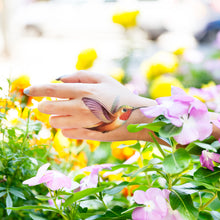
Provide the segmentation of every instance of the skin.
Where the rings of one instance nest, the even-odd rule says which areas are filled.
[[[126,123],[120,127],[112,131],[106,133],[85,129],[85,127],[89,127],[99,122],[100,122],[82,101],[82,97],[89,97],[98,100],[105,105],[109,112],[116,96],[120,96],[119,105],[127,105],[135,107],[156,105],[155,101],[150,99],[144,98],[134,94],[124,86],[109,76],[102,74],[94,73],[86,71],[80,71],[70,75],[61,77],[60,80],[64,83],[56,84],[53,83],[40,85],[30,86],[28,95],[33,96],[52,97],[61,98],[60,100],[52,101],[44,101],[40,103],[38,107],[40,112],[50,114],[50,123],[52,127],[61,129],[64,136],[75,139],[84,139],[104,141],[142,140],[147,141],[152,140],[146,129],[136,133],[131,133],[127,131],[127,124],[145,123],[149,123],[154,120],[144,116],[139,109],[135,110],[131,115]],[[217,139],[220,137],[219,133],[215,127],[213,133]],[[214,120],[218,114],[210,113]],[[159,143],[166,144],[160,140],[159,140]]]

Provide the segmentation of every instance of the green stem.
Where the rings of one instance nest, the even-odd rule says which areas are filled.
[[[59,212],[59,214],[64,218],[62,219],[69,220],[62,212],[62,210],[60,210],[56,202],[57,197],[55,192],[54,190],[55,199],[54,196],[52,194],[51,190],[49,189],[51,188],[48,188],[50,195],[53,201],[56,208]]]
[[[155,143],[162,156],[165,158],[166,156],[163,150],[160,145],[156,140],[154,136],[153,137],[152,133],[149,132],[149,134]]]
[[[217,198],[217,194],[214,195],[216,196],[211,197],[213,198],[209,200],[209,201],[199,208],[199,211],[202,211],[210,204]]]

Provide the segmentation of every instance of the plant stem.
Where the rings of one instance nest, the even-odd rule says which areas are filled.
[[[48,188],[50,195],[52,199],[57,210],[59,210],[59,214],[64,218],[62,219],[69,220],[64,214],[63,216],[62,210],[60,210],[56,202],[57,197],[54,191],[55,199],[54,196],[52,194],[51,190],[49,189],[51,188]]]
[[[209,201],[199,208],[199,211],[202,211],[203,210],[217,198],[217,192]]]
[[[149,132],[149,134],[153,140],[161,154],[165,159],[166,156],[163,150],[160,145],[156,140],[154,136],[153,137],[152,133]]]

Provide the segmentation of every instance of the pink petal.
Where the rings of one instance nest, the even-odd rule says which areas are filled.
[[[147,213],[144,208],[145,207],[138,207],[136,208],[135,208],[132,214],[132,219],[135,220],[149,220],[149,218],[147,218]]]
[[[211,153],[211,159],[216,162],[219,163],[220,163],[220,154],[215,153]]]
[[[163,189],[162,192],[163,197],[168,201],[169,201],[169,198],[170,190],[166,189]]]
[[[33,177],[27,180],[23,181],[23,184],[28,184],[30,186],[34,186],[42,183],[39,182],[39,178],[37,177]]]
[[[146,219],[147,220],[163,220],[163,216],[162,216],[158,213],[154,211],[147,213],[147,215],[148,215]]]
[[[44,175],[50,165],[50,163],[47,163],[43,165],[39,168],[36,176],[40,178],[41,177]]]
[[[144,204],[146,201],[147,199],[148,201],[146,194],[147,193],[141,190],[136,190],[134,193],[133,197],[136,203],[140,204]]]
[[[165,107],[158,105],[154,106],[151,106],[146,108],[142,108],[140,109],[141,111],[145,116],[150,118],[159,116],[160,115],[165,114],[163,113],[167,111]]]
[[[155,200],[157,196],[161,196],[162,198],[163,194],[162,196],[162,191],[158,188],[149,188],[146,192],[147,196],[147,200],[150,200],[155,201]]]

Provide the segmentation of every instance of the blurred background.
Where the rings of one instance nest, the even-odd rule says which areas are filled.
[[[220,0],[43,0],[0,0],[0,72],[1,82],[8,77],[16,77],[22,74],[30,75],[31,83],[48,82],[62,75],[70,74],[78,69],[90,69],[94,71],[106,73],[124,79],[118,79],[124,83],[132,82],[133,89],[140,90],[139,93],[144,93],[147,88],[143,80],[150,80],[152,74],[146,73],[146,61],[149,69],[149,61],[155,60],[155,54],[164,61],[169,63],[170,59],[166,53],[174,54],[178,60],[178,73],[185,73],[189,70],[189,66],[179,64],[188,62],[193,69],[202,69],[205,73],[207,79],[207,71],[217,83],[220,79],[220,55],[219,51],[220,45]],[[87,67],[77,67],[79,54],[85,52],[89,48],[95,51],[95,62]],[[203,82],[208,84],[209,78]],[[166,72],[173,72],[169,68]],[[157,64],[157,70],[161,67]]]

